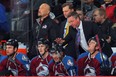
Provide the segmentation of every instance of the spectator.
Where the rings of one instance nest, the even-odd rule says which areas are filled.
[[[98,8],[94,5],[94,0],[84,0],[83,9],[83,11],[85,15],[85,20],[89,21],[92,20],[92,14],[94,10],[94,9]]]
[[[114,0],[103,0],[106,2],[102,5],[100,6],[106,10],[106,14],[109,19],[113,22],[116,23],[116,1]]]
[[[76,8],[76,12],[78,13],[81,20],[83,21],[84,19],[84,14],[81,8],[77,7],[79,8]]]

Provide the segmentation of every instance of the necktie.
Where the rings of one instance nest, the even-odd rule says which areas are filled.
[[[69,32],[69,26],[70,26],[68,22],[66,25],[66,27],[64,33],[64,39],[66,37]],[[65,47],[69,44],[67,44],[63,47]]]
[[[65,36],[66,38],[66,36],[69,32],[69,23],[67,23],[65,30],[64,38]]]
[[[80,41],[80,29],[77,29],[76,40],[76,45],[78,48]]]

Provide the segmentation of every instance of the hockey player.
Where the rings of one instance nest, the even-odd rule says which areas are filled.
[[[111,56],[110,60],[112,65],[111,75],[112,75],[116,76],[116,53],[115,53]]]
[[[18,41],[15,39],[9,39],[6,43],[6,52],[7,56],[2,57],[0,65],[0,75],[5,75],[3,76],[7,75],[22,76],[24,76],[28,75],[29,67],[29,58],[28,60],[27,56],[17,52],[18,48]]]
[[[88,51],[84,53],[82,53],[79,57],[77,62],[78,66],[78,75],[81,76],[96,76],[101,75],[101,67],[100,66],[105,63],[107,63],[108,59],[107,58],[103,53],[99,52],[100,47],[99,46],[97,41],[95,37],[94,37],[90,39],[89,38],[88,45]]]
[[[50,76],[76,76],[77,74],[77,69],[74,63],[74,61],[72,57],[68,56],[67,57],[64,53],[64,49],[56,45],[57,46],[54,46],[51,50],[51,54],[53,58],[53,60],[51,60],[49,64],[49,68]]]
[[[30,71],[33,77],[34,76],[48,76],[49,75],[48,64],[49,62],[52,58],[49,53],[49,41],[47,39],[41,38],[38,40],[37,49],[37,53],[38,51],[39,55],[33,58],[30,65]]]

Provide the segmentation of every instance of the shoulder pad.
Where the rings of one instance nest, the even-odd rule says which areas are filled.
[[[48,64],[49,65],[55,61],[53,60],[52,58]]]
[[[89,52],[85,52],[85,53],[80,54],[78,58],[78,60],[84,57],[88,56]]]
[[[106,61],[108,60],[108,57],[104,54],[99,52],[96,56],[96,59],[101,63],[103,60]]]
[[[0,63],[8,57],[6,56],[1,55],[0,58]]]
[[[23,54],[19,53],[16,55],[16,59],[17,59],[22,63],[28,62],[29,60],[27,56]]]
[[[74,62],[73,58],[69,56],[65,56],[63,60],[62,61],[66,69],[68,69],[73,66],[74,66]]]

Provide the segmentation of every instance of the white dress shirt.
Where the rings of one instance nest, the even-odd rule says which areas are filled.
[[[80,46],[86,51],[87,51],[88,45],[87,46],[87,41],[86,41],[83,29],[82,22],[81,20],[80,23],[80,24],[78,28],[80,29],[80,38],[81,38],[80,42]]]

